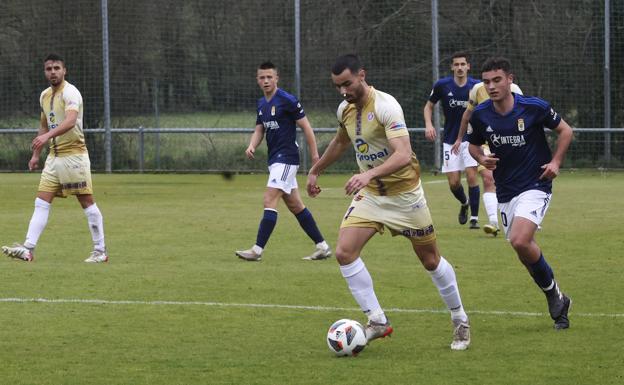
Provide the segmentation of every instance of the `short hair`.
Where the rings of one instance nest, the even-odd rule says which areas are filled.
[[[259,71],[260,70],[263,70],[272,69],[278,72],[278,70],[276,66],[270,61],[266,61],[262,63],[258,66]]]
[[[349,69],[352,74],[355,74],[363,68],[363,66],[359,58],[356,54],[347,54],[337,58],[331,70],[334,75],[340,75],[345,69]]]
[[[465,51],[458,51],[454,53],[453,53],[451,57],[451,63],[454,59],[459,58],[465,58],[467,62],[468,60],[469,62],[469,54]]]
[[[503,71],[507,74],[511,74],[511,64],[509,60],[503,57],[489,57],[483,64],[481,68],[481,73],[490,71],[499,70],[499,69]]]
[[[65,66],[65,62],[63,58],[59,55],[54,53],[50,53],[44,60],[44,63],[48,61],[58,61],[64,64],[62,65]]]

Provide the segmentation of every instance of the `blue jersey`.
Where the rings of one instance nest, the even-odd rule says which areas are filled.
[[[274,96],[268,101],[264,96],[258,100],[257,107],[257,117],[256,124],[263,125],[265,131],[268,150],[268,164],[279,163],[283,163],[293,165],[299,165],[299,149],[296,140],[296,121],[305,117],[303,108],[296,97],[278,88]]]
[[[536,97],[531,97],[514,94],[514,108],[505,115],[501,115],[496,112],[492,101],[488,100],[477,106],[474,111],[470,122],[474,131],[468,136],[470,144],[481,145],[487,142],[491,151],[499,160],[493,174],[495,180],[498,202],[505,203],[526,190],[539,190],[550,193],[552,188],[552,181],[548,179],[539,179],[543,171],[542,166],[550,162],[552,158],[551,152],[545,136],[544,127],[554,129],[559,125],[561,118],[550,106],[548,102]]]
[[[444,143],[450,144],[454,144],[458,134],[462,116],[468,104],[469,97],[469,93],[473,86],[480,81],[468,76],[466,84],[462,87],[458,86],[454,81],[454,77],[451,76],[440,79],[435,83],[430,95],[429,100],[434,104],[442,99],[442,106],[445,118],[444,129]],[[463,141],[468,140],[464,136]]]

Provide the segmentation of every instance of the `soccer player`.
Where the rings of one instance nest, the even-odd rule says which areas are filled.
[[[477,169],[482,178],[484,191],[482,196],[487,215],[490,223],[483,225],[484,233],[491,234],[496,237],[499,231],[497,207],[498,203],[496,196],[496,188],[491,170],[489,170],[480,164]],[[458,155],[460,150],[463,139],[468,131],[470,118],[475,107],[484,101],[490,99],[483,85],[483,82],[479,82],[470,90],[468,103],[461,119],[459,131],[456,140],[451,149],[452,153]],[[519,94],[523,94],[520,88],[515,83],[511,83],[511,92]],[[483,148],[486,155],[489,151],[489,147],[484,143]]]
[[[467,213],[469,207],[471,212],[470,221],[470,229],[479,229],[478,220],[480,188],[477,176],[477,163],[470,155],[468,151],[468,142],[464,138],[458,154],[453,153],[451,149],[457,135],[462,115],[468,103],[468,96],[470,89],[479,81],[468,76],[470,68],[467,54],[463,52],[458,52],[452,55],[452,62],[451,69],[453,76],[445,77],[437,81],[434,85],[429,98],[424,107],[425,131],[425,136],[429,141],[434,141],[437,135],[432,120],[433,108],[436,103],[441,100],[445,118],[444,128],[443,149],[444,162],[441,171],[446,174],[451,192],[460,203],[460,209],[458,217],[459,223],[463,225],[468,221]],[[461,171],[465,171],[469,189],[469,199],[467,199],[461,180]]]
[[[299,165],[299,150],[296,140],[296,125],[302,129],[308,145],[312,163],[318,161],[319,157],[314,132],[297,98],[277,87],[279,76],[276,66],[270,62],[264,62],[257,69],[257,83],[265,95],[258,100],[256,127],[246,151],[247,158],[253,159],[255,151],[265,135],[268,148],[269,177],[264,196],[264,213],[260,222],[255,245],[250,249],[235,252],[238,257],[247,261],[260,261],[264,249],[277,222],[277,206],[281,198],[303,229],[316,245],[315,251],[302,259],[309,260],[322,260],[331,256],[331,248],[324,239],[311,213],[302,202],[297,183],[296,176]]]
[[[49,144],[49,153],[41,176],[33,214],[28,229],[25,242],[11,246],[3,246],[2,251],[7,256],[25,261],[33,261],[35,248],[39,238],[46,226],[52,202],[55,196],[64,197],[75,195],[85,213],[92,238],[94,248],[85,262],[94,263],[107,262],[108,258],[105,246],[103,220],[102,215],[93,197],[89,157],[82,128],[83,120],[83,102],[81,94],[76,87],[65,80],[67,70],[63,58],[55,54],[49,54],[44,61],[44,74],[51,87],[44,90],[40,96],[41,117],[38,135],[32,142],[33,153],[28,165],[31,171],[38,168],[41,151],[45,145]]]
[[[543,220],[552,198],[552,181],[559,173],[559,169],[573,136],[572,129],[546,101],[536,97],[525,97],[511,91],[512,77],[510,63],[507,59],[497,57],[488,59],[482,66],[482,79],[490,99],[475,107],[471,120],[473,131],[469,136],[469,151],[481,164],[493,171],[503,228],[507,238],[537,285],[545,293],[550,315],[553,320],[555,329],[565,329],[569,327],[568,311],[572,301],[560,291],[552,270],[535,240],[535,233]],[[543,128],[553,129],[558,135],[556,150],[552,155]],[[492,154],[486,155],[480,145],[488,142]]]
[[[451,314],[454,330],[451,350],[465,350],[470,345],[470,330],[469,321],[462,304],[454,270],[451,264],[439,254],[434,228],[420,180],[420,168],[416,156],[412,151],[402,109],[395,98],[368,85],[364,68],[356,55],[345,55],[338,58],[332,68],[331,78],[336,88],[345,100],[339,106],[337,112],[340,127],[321,158],[309,171],[307,185],[308,194],[314,198],[322,191],[316,183],[321,172],[338,159],[351,145],[354,149],[360,172],[351,177],[345,184],[345,193],[354,196],[340,227],[336,250],[336,257],[343,275],[354,298],[368,318],[366,336],[369,341],[390,335],[394,330],[379,303],[374,290],[371,276],[360,256],[365,245],[377,232],[382,233],[387,227],[393,236],[400,235],[409,240],[414,251],[429,274]]]

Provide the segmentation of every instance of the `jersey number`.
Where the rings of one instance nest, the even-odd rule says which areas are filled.
[[[448,151],[444,151],[444,158],[447,162],[450,158],[450,152]]]

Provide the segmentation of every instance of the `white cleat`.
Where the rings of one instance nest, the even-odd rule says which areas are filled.
[[[237,251],[235,253],[239,258],[248,261],[261,261],[262,257],[261,258],[261,254],[258,254],[252,249]]]
[[[107,252],[97,251],[99,250],[95,250],[90,253],[90,254],[88,258],[84,260],[84,262],[91,263],[101,263],[108,262],[108,257],[106,253]]]
[[[301,259],[306,260],[311,260],[309,261],[318,260],[324,260],[328,258],[332,255],[332,251],[330,247],[325,248],[327,249],[319,248],[318,248],[310,255],[306,256]]]
[[[33,251],[18,243],[14,243],[12,247],[6,246],[2,246],[2,251],[6,256],[24,261],[29,262],[33,261],[34,257]]]
[[[453,340],[451,344],[451,350],[464,350],[468,349],[471,341],[470,336],[470,326],[468,321],[464,322],[460,322],[454,323],[455,327],[453,335]]]

